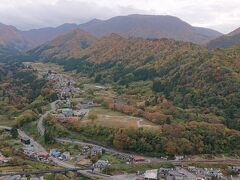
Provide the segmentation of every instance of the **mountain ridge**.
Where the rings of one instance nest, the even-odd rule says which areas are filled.
[[[234,46],[240,44],[240,27],[236,29],[228,34],[221,36],[208,42],[207,45],[208,48],[228,48],[232,46]]]
[[[200,44],[210,38],[212,39],[222,34],[217,31],[205,28],[194,27],[182,20],[176,17],[167,15],[146,15],[132,14],[134,15],[122,16],[118,16],[111,18],[107,20],[97,20],[88,22],[84,24],[80,24],[78,27],[98,37],[100,37],[112,33],[117,33],[124,36],[150,38],[154,38],[158,39],[163,38],[171,38],[177,40],[187,41],[196,43]]]
[[[34,48],[40,45],[52,40],[58,36],[68,32],[74,29],[78,29],[79,28],[93,35],[93,36],[102,37],[108,35],[112,33],[116,33],[121,35],[125,37],[138,37],[154,39],[167,38],[183,41],[192,42],[199,44],[208,40],[216,37],[222,34],[214,30],[204,28],[194,27],[189,24],[178,18],[173,16],[151,15],[141,15],[133,14],[135,15],[122,16],[118,16],[111,18],[107,20],[102,20],[94,19],[88,22],[79,25],[72,23],[66,23],[56,27],[47,27],[38,29],[34,29],[26,31],[19,30],[13,26],[9,26],[2,24],[0,26],[0,43],[2,44],[1,49],[3,56],[5,51],[7,54],[23,52],[30,49]]]

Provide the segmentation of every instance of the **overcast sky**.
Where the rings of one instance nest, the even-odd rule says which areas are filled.
[[[224,33],[227,33],[239,27],[240,25],[240,0],[0,0],[0,22],[16,26],[20,29],[29,29],[50,26],[56,26],[67,22],[70,23],[77,23],[79,24],[95,18],[102,19],[107,19],[117,15],[140,14],[169,15],[176,16],[189,23],[192,25],[212,28]]]

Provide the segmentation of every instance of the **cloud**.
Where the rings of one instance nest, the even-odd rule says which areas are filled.
[[[120,0],[116,1],[110,0],[20,0],[1,0],[0,7],[0,22],[16,26],[21,29],[26,29],[37,28],[47,26],[56,26],[66,22],[71,23],[82,23],[90,20],[94,18],[103,19],[107,19],[117,15],[138,14],[163,14],[174,15],[184,20],[193,25],[213,28],[223,32],[228,32],[240,26],[240,12],[238,8],[240,7],[240,0],[210,0],[206,1],[198,0],[141,0]]]

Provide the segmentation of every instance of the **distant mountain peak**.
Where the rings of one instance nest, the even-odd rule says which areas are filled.
[[[166,15],[151,15],[133,14],[131,15],[123,16],[119,16],[113,17],[107,20],[103,20],[101,21],[97,20],[93,20],[89,22],[79,25],[79,28],[84,30],[90,33],[95,36],[100,37],[113,33],[119,34],[125,37],[137,37],[157,39],[164,38],[171,38],[176,40],[192,42],[200,44],[205,41],[211,39],[218,37],[221,33],[214,31],[210,29],[194,27],[182,20],[174,16]]]
[[[12,55],[17,54],[23,51],[30,49],[32,47],[33,43],[30,39],[26,38],[22,33],[22,32],[15,27],[10,25],[7,25],[0,23],[0,56],[1,54]]]

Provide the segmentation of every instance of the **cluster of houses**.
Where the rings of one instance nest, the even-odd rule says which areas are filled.
[[[77,88],[73,85],[75,85],[75,82],[72,80],[61,74],[57,74],[53,72],[48,72],[47,75],[47,79],[51,82],[53,82],[53,89],[59,94],[59,98],[61,99],[66,97],[70,97],[77,93],[80,93],[80,88]]]
[[[30,158],[33,159],[43,162],[45,162],[45,163],[49,162],[49,158],[50,156],[56,158],[60,160],[69,160],[70,158],[70,154],[69,152],[65,152],[61,153],[61,152],[55,149],[50,150],[50,153],[49,153],[45,151],[43,152],[39,151],[31,145],[31,142],[29,138],[23,137],[21,139],[22,144],[26,145],[23,148],[23,153]]]
[[[68,122],[69,120],[69,118],[76,118],[81,119],[89,113],[89,109],[88,108],[93,105],[93,101],[92,100],[84,99],[79,99],[79,102],[77,103],[77,107],[76,107],[73,109],[71,101],[69,98],[64,99],[66,100],[60,100],[56,102],[56,108],[57,110],[55,116],[59,122]]]
[[[217,179],[223,179],[223,175],[221,171],[221,169],[209,168],[199,168],[194,166],[190,166],[186,169],[188,169],[188,171],[196,175],[199,180],[210,180],[214,178]]]
[[[83,155],[92,156],[90,157],[95,156],[99,154],[100,155],[102,155],[104,151],[103,148],[102,148],[99,146],[94,146],[84,145],[82,148],[82,153]]]
[[[142,179],[151,180],[195,180],[208,180],[217,179],[219,180],[224,179],[220,169],[207,169],[197,168],[192,166],[190,167],[189,167],[183,171],[179,170],[178,168],[176,169],[163,168],[157,169],[148,170],[143,173],[139,173],[140,177],[142,177]]]
[[[30,147],[24,147],[23,151],[25,155],[32,159],[39,160],[37,161],[45,162],[45,163],[49,162],[48,157],[49,159],[49,153],[47,152],[42,152],[36,151],[33,147],[29,146]]]
[[[229,171],[232,173],[240,176],[240,166],[231,166],[230,168],[229,166]],[[239,177],[239,179],[240,179],[240,178]]]
[[[156,169],[148,170],[143,173],[139,173],[142,178],[142,179],[151,180],[188,180],[188,177],[184,174],[180,172],[175,169],[161,168],[160,169]]]

